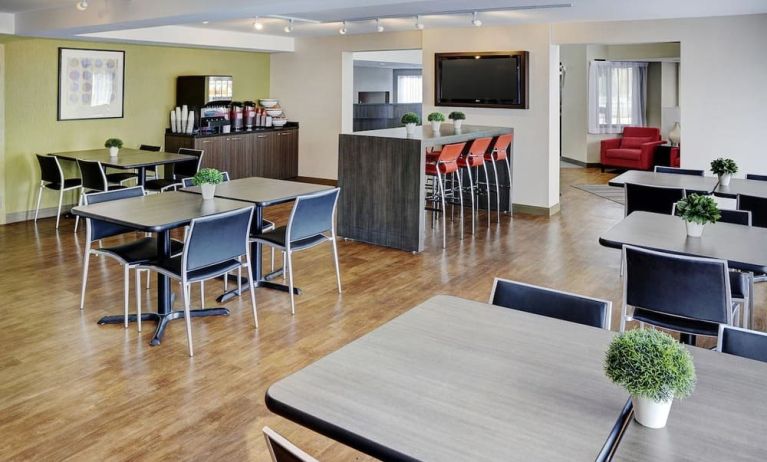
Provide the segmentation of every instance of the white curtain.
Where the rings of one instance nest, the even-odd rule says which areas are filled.
[[[397,78],[397,103],[422,103],[422,75],[399,75]]]
[[[588,93],[588,117],[589,133],[593,134],[608,133],[622,133],[624,126],[644,126],[646,122],[646,91],[647,63],[631,62],[591,61],[589,68]]]

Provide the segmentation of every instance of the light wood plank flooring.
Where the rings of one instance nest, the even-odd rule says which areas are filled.
[[[257,290],[260,329],[254,330],[248,299],[229,301],[230,318],[193,319],[195,358],[188,358],[183,321],[172,322],[161,347],[148,346],[154,324],[146,323],[143,333],[117,326],[97,326],[96,321],[103,315],[122,312],[121,272],[117,264],[97,257],[92,263],[85,311],[78,310],[83,237],[72,234],[73,220],[64,220],[58,234],[51,219],[0,227],[0,286],[2,290],[0,345],[0,460],[74,460],[78,461],[137,460],[269,460],[260,428],[269,424],[322,461],[369,460],[365,456],[270,413],[263,403],[268,385],[344,345],[437,293],[487,301],[494,275],[614,300],[613,326],[617,329],[621,292],[618,251],[599,247],[597,236],[622,218],[622,206],[576,189],[570,184],[605,183],[612,176],[593,169],[562,169],[561,214],[550,218],[519,215],[488,226],[482,214],[476,237],[457,238],[458,223],[451,224],[446,251],[437,248],[441,239],[437,227],[427,235],[428,251],[418,255],[352,242],[339,242],[344,294],[337,295],[329,245],[296,254],[296,284],[306,291],[297,300],[297,316],[291,316],[287,294],[261,289]],[[764,287],[757,288],[757,328],[764,329]],[[206,306],[213,306],[222,284],[208,283]],[[289,206],[268,211],[267,217],[284,223]],[[194,288],[193,303],[199,305],[199,292]],[[144,291],[149,300],[155,292]]]

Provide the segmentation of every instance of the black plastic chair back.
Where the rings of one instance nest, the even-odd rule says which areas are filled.
[[[627,305],[674,316],[723,324],[731,324],[730,306],[731,304],[728,269],[726,261],[662,253],[625,245],[625,301]]]
[[[135,231],[135,229],[104,221],[95,219],[87,218],[88,240],[89,242],[133,231]],[[144,195],[144,189],[140,186],[103,192],[84,194],[85,205],[89,205],[136,197],[140,197]]]
[[[724,353],[735,355],[763,362],[767,362],[767,334],[728,326],[722,326],[720,331],[719,340],[719,350]]]
[[[767,198],[739,194],[737,198],[737,210],[743,210],[750,211],[752,219],[752,226],[767,227]]]
[[[56,183],[61,184],[64,180],[62,170],[58,160],[55,156],[51,156],[36,154],[39,165],[41,176],[41,180],[47,183]]]
[[[237,258],[247,253],[250,224],[253,212],[253,206],[245,208],[192,220],[183,256],[186,273]]]
[[[609,323],[611,306],[610,302],[545,288],[502,279],[496,279],[491,299],[491,304],[563,320],[600,328],[609,329]]]
[[[192,177],[187,177],[189,178],[183,178],[182,181],[182,187],[185,188],[193,187],[194,186]],[[223,178],[223,182],[227,182],[231,180],[230,179],[228,172],[222,172]]]
[[[193,177],[199,170],[204,152],[203,150],[184,148],[179,148],[178,154],[188,155],[197,157],[197,159],[193,160],[175,163],[173,171],[176,179],[179,179],[189,177]]]
[[[288,223],[286,230],[289,242],[293,242],[320,234],[334,229],[334,214],[340,189],[335,187],[334,189],[313,194],[301,196],[297,198]]]
[[[686,169],[674,167],[660,166],[655,166],[655,173],[665,173],[686,175],[697,176],[704,176],[704,170],[690,169]]]
[[[87,161],[78,159],[77,162],[80,170],[83,188],[87,190],[100,191],[108,191],[108,183],[101,163],[97,161]]]
[[[767,175],[753,174],[747,174],[745,179],[752,180],[763,181],[767,181]]]
[[[678,188],[668,188],[637,184],[625,183],[625,204],[627,216],[635,211],[641,211],[665,214],[671,214],[675,203],[685,197],[685,193],[684,189]]]
[[[156,146],[150,145],[141,144],[139,147],[139,150],[155,152],[159,152],[161,148],[160,146]]]
[[[721,216],[719,220],[720,222],[743,225],[747,226],[751,226],[752,219],[750,211],[740,210],[735,210],[721,209],[720,214]]]

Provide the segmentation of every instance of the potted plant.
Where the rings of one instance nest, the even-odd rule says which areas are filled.
[[[604,367],[608,378],[628,391],[632,399],[634,410],[634,417],[641,425],[651,428],[663,428],[666,423],[673,399],[677,398],[681,399],[690,395],[694,389],[696,378],[695,370],[691,355],[687,349],[668,334],[652,329],[639,329],[626,332],[614,337],[607,350]]]
[[[453,121],[453,123],[455,130],[459,130],[461,129],[462,121],[466,119],[465,113],[457,111],[456,111],[449,113],[448,118]]]
[[[717,158],[710,163],[711,171],[718,176],[720,185],[725,186],[729,185],[732,175],[738,171],[738,167],[734,160],[727,158]]]
[[[445,115],[439,112],[433,112],[428,115],[427,120],[431,123],[432,129],[435,133],[439,133],[441,123],[445,121]]]
[[[705,223],[715,223],[721,216],[719,209],[715,201],[711,196],[707,195],[691,194],[676,203],[676,210],[678,215],[685,220],[688,236],[693,237],[701,237]]]
[[[118,155],[119,150],[123,145],[123,140],[116,138],[111,138],[106,140],[104,146],[109,149],[110,156],[115,157]]]
[[[223,174],[219,170],[211,168],[201,168],[192,179],[192,183],[196,186],[200,186],[203,198],[206,200],[213,199],[215,192],[215,186],[224,180]]]
[[[417,114],[412,112],[408,112],[402,116],[401,121],[405,126],[407,134],[410,135],[414,134],[415,128],[418,123],[420,123],[420,118]]]

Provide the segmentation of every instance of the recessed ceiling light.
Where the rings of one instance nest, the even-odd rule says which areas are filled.
[[[87,0],[81,0],[76,4],[76,8],[81,11],[84,11],[88,8],[88,4]]]
[[[473,14],[473,18],[471,22],[474,26],[478,27],[482,26],[482,22],[478,17],[478,12],[475,11]]]
[[[379,17],[377,20],[376,18],[376,25],[377,25],[376,29],[379,33],[384,31],[384,26],[381,24],[380,19]]]
[[[339,30],[339,34],[344,35],[346,35],[347,31],[347,25],[346,21],[343,21],[343,25],[342,26]]]
[[[253,28],[256,30],[263,30],[263,25],[260,21],[258,17],[256,17],[253,24]]]
[[[425,29],[424,28],[424,24],[421,21],[421,20],[420,16],[416,16],[416,21],[415,25],[416,29],[421,30]]]
[[[294,21],[293,19],[290,19],[289,22],[284,28],[285,33],[290,33],[293,31],[293,27]]]

